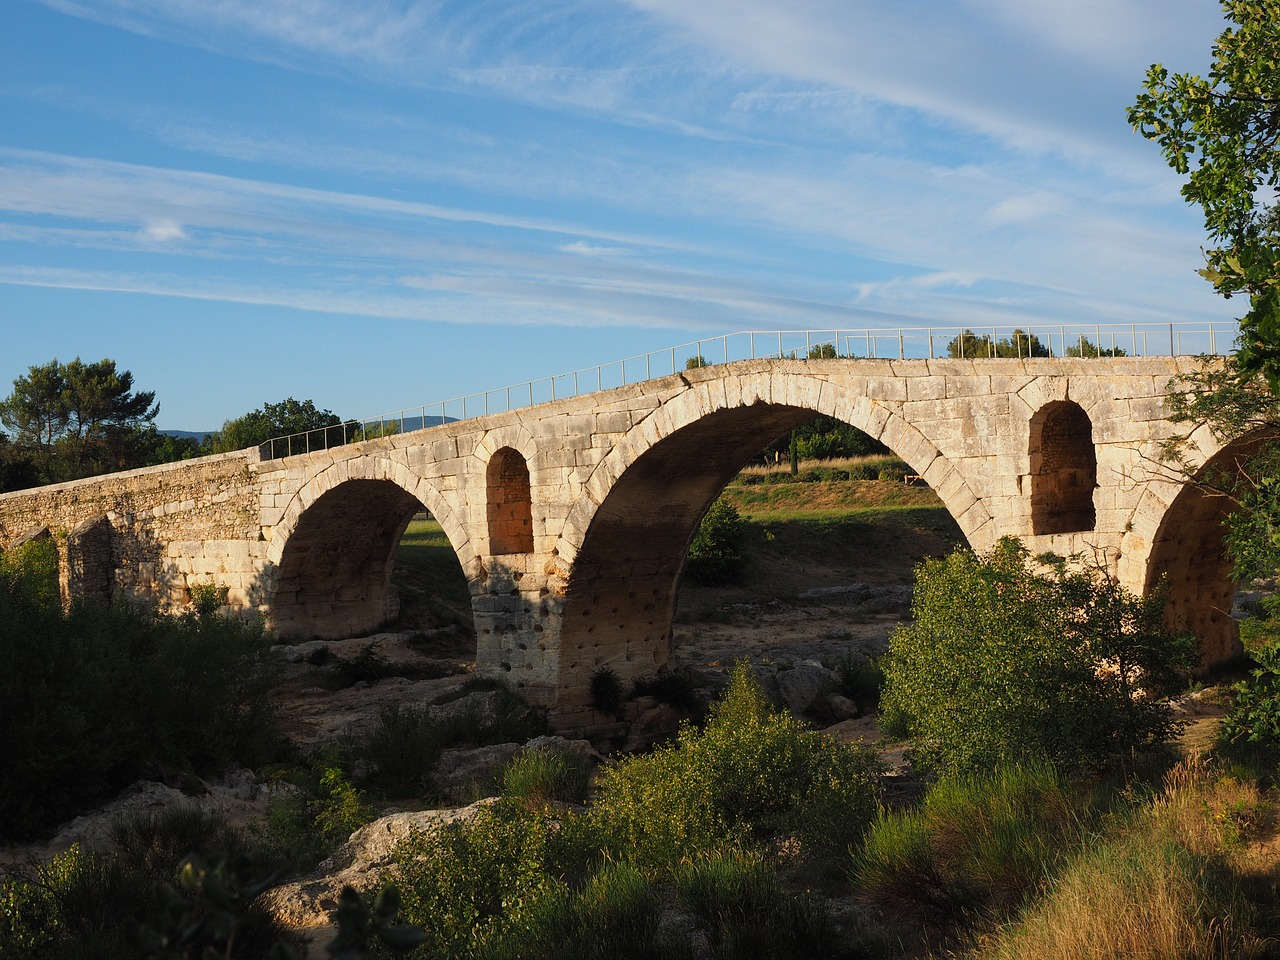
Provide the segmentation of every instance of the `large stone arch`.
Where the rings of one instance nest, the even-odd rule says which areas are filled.
[[[1238,585],[1223,545],[1226,521],[1235,508],[1233,500],[1195,482],[1214,471],[1231,476],[1275,434],[1263,431],[1235,440],[1205,457],[1205,443],[1192,449],[1199,466],[1194,468],[1193,482],[1150,483],[1139,504],[1137,515],[1145,518],[1150,529],[1154,515],[1159,517],[1152,530],[1141,589],[1146,594],[1164,580],[1167,592],[1166,621],[1173,628],[1190,630],[1200,638],[1203,667],[1211,668],[1241,655],[1238,622],[1230,615]],[[1162,495],[1171,497],[1167,505]]]
[[[373,630],[396,612],[390,585],[392,554],[414,514],[426,506],[441,525],[461,562],[468,543],[451,505],[433,485],[389,458],[364,456],[326,465],[302,485],[273,531],[264,586],[273,626],[283,637],[337,639]]]
[[[585,704],[591,675],[604,665],[626,678],[649,674],[666,662],[679,577],[700,516],[735,473],[767,443],[818,414],[839,418],[881,440],[931,483],[974,546],[985,548],[993,530],[990,516],[962,476],[924,435],[887,406],[849,388],[810,376],[752,372],[728,376],[717,370],[715,379],[697,382],[659,407],[621,439],[585,480],[583,493],[571,511],[556,549],[563,594],[558,691],[561,707]]]

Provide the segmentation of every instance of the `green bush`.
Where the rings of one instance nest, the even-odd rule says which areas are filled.
[[[525,926],[514,928],[487,946],[483,953],[486,960],[628,960],[691,960],[691,951],[660,932],[662,889],[634,867],[624,864],[608,864],[576,891],[565,890],[541,899]]]
[[[805,855],[817,859],[843,854],[875,814],[880,763],[872,753],[810,731],[788,713],[776,710],[768,703],[745,664],[736,668],[724,699],[713,707],[704,731],[685,725],[676,744],[604,769],[598,781],[598,798],[591,811],[619,849],[639,863],[659,867],[730,845],[746,846],[771,837],[796,837]]]
[[[282,786],[268,801],[266,828],[261,841],[272,864],[288,872],[306,871],[330,855],[349,839],[352,833],[372,820],[373,812],[363,796],[340,768],[320,761],[315,761],[305,769],[293,773],[293,782]]]
[[[576,818],[553,810],[500,801],[479,811],[470,821],[436,825],[413,834],[396,848],[396,881],[402,892],[404,921],[426,925],[429,940],[422,953],[432,957],[470,958],[486,956],[504,941],[530,930],[541,913],[568,893],[568,878],[587,875],[600,861],[591,844],[577,844]]]
[[[688,552],[686,572],[696,582],[706,585],[721,585],[735,582],[740,576],[746,563],[743,547],[746,529],[745,523],[731,503],[722,498],[713,502],[702,518]]]
[[[854,702],[862,713],[874,712],[878,707],[884,682],[884,671],[880,657],[866,657],[850,653],[842,658],[836,665],[834,671],[838,682],[837,692]]]
[[[22,837],[77,813],[141,775],[155,775],[158,770],[203,772],[233,760],[253,767],[272,757],[280,748],[270,696],[278,675],[267,634],[259,623],[210,615],[165,616],[137,604],[80,602],[65,612],[48,589],[46,555],[53,545],[34,543],[27,559],[6,556],[0,587],[0,699],[6,720],[0,727],[0,752],[5,758],[5,775],[0,780],[0,839]]]
[[[622,683],[616,671],[607,666],[601,666],[594,671],[590,679],[589,687],[590,701],[593,710],[619,717],[623,713],[624,697]]]
[[[1220,737],[1232,753],[1253,753],[1260,759],[1273,762],[1280,754],[1280,594],[1271,594],[1261,600],[1262,614],[1242,621],[1240,628],[1242,642],[1253,664],[1248,676],[1232,687],[1232,706],[1220,729]]]
[[[354,751],[368,767],[367,780],[388,797],[422,796],[427,790],[430,776],[452,732],[446,724],[436,720],[427,708],[406,706],[397,701],[391,701],[380,708],[376,721]]]
[[[927,560],[918,567],[913,604],[914,623],[896,630],[884,661],[885,682],[880,708],[887,728],[912,735],[917,761],[945,771],[981,770],[1000,762],[1045,758],[1064,768],[1097,769],[1168,740],[1180,728],[1160,694],[1178,683],[1194,661],[1194,637],[1172,635],[1162,626],[1162,597],[1138,598],[1096,570],[1070,571],[1058,557],[1037,558],[1050,564],[1042,573],[1031,568],[1025,548],[1008,537],[983,557],[961,548],[944,560]]]
[[[76,845],[45,863],[27,864],[0,880],[0,956],[37,960],[167,957],[186,956],[174,949],[162,954],[150,953],[137,937],[139,929],[160,924],[167,908],[157,905],[153,892],[174,880],[183,862],[194,850],[213,857],[245,860],[247,843],[220,818],[192,806],[180,805],[157,811],[139,811],[111,823],[109,848],[95,853]],[[277,935],[264,915],[247,910],[241,918],[240,948],[217,956],[257,957],[265,954],[265,943]],[[192,955],[226,938],[215,931],[194,928],[187,936]]]
[[[636,679],[633,683],[632,690],[634,697],[651,697],[662,703],[671,705],[695,714],[702,713],[706,708],[706,704],[691,676],[686,672],[678,670],[663,670],[652,677]]]

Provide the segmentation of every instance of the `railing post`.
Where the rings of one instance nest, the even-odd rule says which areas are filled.
[[[1174,328],[1172,323],[1169,323],[1169,329],[1170,337],[1169,341],[1170,349],[1170,357],[1176,356],[1174,341]]]
[[[934,358],[933,346],[934,348],[933,340],[932,331],[930,327],[927,332],[929,343],[929,347],[928,351],[930,360]]]

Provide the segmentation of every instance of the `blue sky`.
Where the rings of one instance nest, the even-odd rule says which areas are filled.
[[[356,418],[586,366],[732,330],[1227,320],[1235,314],[1195,273],[1204,239],[1200,214],[1179,198],[1179,179],[1123,119],[1150,62],[1202,72],[1223,20],[1210,0],[787,0],[586,0],[558,3],[463,0],[2,0],[0,33],[0,392],[33,363],[109,356],[159,398],[161,428],[199,430],[290,395]]]

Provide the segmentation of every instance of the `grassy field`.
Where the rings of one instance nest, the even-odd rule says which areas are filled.
[[[411,522],[395,552],[392,581],[399,593],[401,604],[398,626],[404,629],[430,630],[454,626],[468,638],[475,637],[467,584],[456,555],[438,522],[420,516]]]

